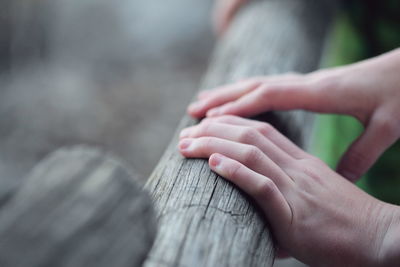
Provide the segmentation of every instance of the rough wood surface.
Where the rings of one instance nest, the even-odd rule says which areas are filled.
[[[0,212],[0,266],[4,267],[61,266],[82,267],[86,266],[123,267],[140,266],[145,258],[153,243],[156,231],[154,215],[150,197],[142,191],[142,187],[132,178],[132,174],[110,156],[99,151],[82,147],[61,150],[55,153],[36,167],[21,187],[10,200],[5,203]]]
[[[177,137],[175,137],[150,178],[147,187],[152,193],[157,209],[160,228],[153,248],[145,263],[147,267],[156,266],[272,266],[274,258],[274,250],[271,237],[265,222],[256,209],[239,190],[210,171],[205,160],[183,159],[177,151]],[[311,0],[273,0],[269,1],[255,1],[241,11],[229,32],[218,46],[204,83],[204,89],[236,79],[250,76],[281,73],[290,71],[309,72],[318,67],[325,39],[333,14],[334,6],[331,1]],[[311,116],[303,112],[287,112],[268,115],[282,131],[300,145],[304,145],[309,137],[312,120]],[[196,123],[186,116],[181,123],[178,130]]]

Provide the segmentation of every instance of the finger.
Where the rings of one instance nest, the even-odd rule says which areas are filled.
[[[257,147],[250,145],[242,144],[227,140],[213,137],[202,137],[194,139],[188,138],[180,140],[179,147],[180,151],[185,157],[192,158],[208,158],[215,153],[219,153],[240,162],[256,172],[269,177],[280,187],[286,187],[289,183],[293,182],[290,177],[286,175],[280,167],[269,158]]]
[[[221,117],[210,118],[204,119],[206,120],[235,125],[242,126],[246,126],[251,127],[256,129],[263,135],[270,140],[280,148],[288,154],[297,159],[301,159],[308,158],[309,154],[304,151],[277,130],[272,126],[270,124],[250,119],[247,119],[235,116],[230,115],[220,116]]]
[[[262,82],[257,80],[253,79],[217,88],[211,91],[203,91],[203,93],[200,93],[198,97],[200,100],[193,103],[189,105],[187,112],[193,117],[198,118],[204,117],[207,111],[212,108],[223,104],[237,99],[245,94],[250,92],[258,87]]]
[[[355,181],[361,177],[376,161],[388,147],[398,140],[400,133],[395,126],[395,124],[386,114],[374,116],[362,135],[351,145],[342,158],[336,170],[343,176],[352,181]]]
[[[264,84],[251,92],[236,100],[217,107],[212,109],[207,112],[207,117],[212,117],[229,114],[239,116],[248,117],[256,115],[266,111],[275,110],[308,109],[306,110],[318,111],[323,108],[317,98],[318,94],[316,94],[317,90],[313,90],[307,87],[307,82],[294,82],[279,84]]]
[[[290,73],[275,75],[254,77],[246,79],[241,80],[234,83],[218,87],[210,90],[206,90],[199,93],[198,97],[201,99],[208,97],[214,94],[229,93],[236,84],[240,87],[246,86],[246,84],[256,84],[260,85],[266,83],[271,85],[278,84],[278,85],[284,82],[297,81],[301,82],[305,76],[297,73],[289,72]]]
[[[184,129],[181,133],[180,138],[195,138],[207,136],[210,136],[228,140],[240,143],[252,145],[257,147],[273,161],[279,166],[287,164],[295,159],[289,155],[276,145],[258,131],[253,127],[245,126],[240,126],[215,122],[204,121],[201,123],[192,127]]]
[[[273,76],[261,77],[255,77],[237,82],[236,83],[223,86],[210,90],[206,90],[199,93],[197,98],[201,101],[197,101],[190,105],[188,109],[188,113],[193,117],[198,118],[204,117],[207,111],[213,108],[238,99],[243,96],[255,90],[263,84],[268,83],[269,85],[280,84],[284,82],[295,81],[302,81],[304,78],[300,75],[292,73],[286,74]]]
[[[289,225],[292,219],[292,213],[289,205],[275,183],[270,179],[248,168],[239,162],[223,155],[219,154],[213,154],[208,161],[211,169],[223,177],[236,185],[252,197],[257,202],[264,212],[272,225],[276,227],[278,226],[282,228],[286,225]]]

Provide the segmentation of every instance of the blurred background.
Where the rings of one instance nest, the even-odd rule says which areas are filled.
[[[16,187],[27,172],[40,160],[59,147],[83,143],[98,146],[117,155],[145,178],[149,175],[169,141],[190,100],[196,91],[207,64],[214,43],[210,25],[211,0],[171,0],[166,4],[160,0],[85,0],[41,0],[37,1],[15,0],[0,0],[0,169],[1,179],[0,196],[5,196]]]
[[[85,0],[31,0],[0,0],[0,201],[14,191],[32,167],[50,153],[60,147],[78,144],[91,144],[112,152],[125,160],[128,165],[140,173],[144,179],[149,175],[172,136],[176,126],[197,89],[208,62],[214,43],[210,21],[213,0],[171,0],[166,3],[160,0]],[[347,64],[383,53],[400,46],[399,1],[363,1],[353,0],[346,3],[336,22],[323,67]],[[347,146],[362,131],[362,127],[354,119],[341,116],[319,115],[317,121],[312,152],[334,167]],[[400,205],[400,169],[398,165],[400,144],[396,143],[381,159],[367,175],[359,182],[359,186],[381,199]]]

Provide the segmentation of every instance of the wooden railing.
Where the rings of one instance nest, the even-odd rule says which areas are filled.
[[[152,250],[144,266],[272,266],[274,259],[274,248],[271,236],[266,223],[255,207],[242,192],[210,170],[206,160],[184,159],[177,151],[177,136],[175,136],[148,182],[147,187],[154,199],[159,220],[159,232]],[[208,88],[245,77],[290,72],[310,72],[318,67],[335,6],[331,1],[311,0],[272,0],[270,1],[255,1],[241,11],[230,30],[218,45],[206,76],[202,88]],[[312,115],[301,111],[268,113],[262,118],[272,122],[275,126],[298,144],[303,146],[309,142],[313,119]],[[195,121],[185,116],[177,130],[177,134],[182,128],[195,124]]]

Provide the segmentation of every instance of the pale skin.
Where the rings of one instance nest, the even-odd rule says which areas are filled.
[[[293,74],[270,77],[257,77],[201,93],[198,100],[190,105],[188,109],[189,114],[195,118],[220,116],[228,114],[247,117],[271,110],[280,110],[303,109],[315,112],[343,114],[352,116],[359,120],[365,127],[363,134],[352,144],[342,158],[337,169],[339,173],[350,180],[355,181],[370,168],[380,155],[400,137],[400,48],[381,56],[355,64],[336,68],[317,71],[306,75]]]
[[[187,158],[209,158],[209,165],[212,170],[238,186],[255,200],[266,215],[279,246],[290,255],[312,266],[393,266],[400,261],[400,212],[398,207],[384,203],[366,194],[350,182],[332,170],[320,160],[306,153],[268,124],[238,117],[227,115],[203,120],[200,124],[184,130],[181,134],[179,148],[181,153]]]
[[[257,77],[200,93],[196,102],[191,104],[188,109],[189,114],[196,118],[207,117],[200,124],[183,130],[180,136],[179,150],[184,156],[190,158],[208,158],[210,168],[221,176],[235,184],[255,200],[266,215],[279,247],[288,254],[312,266],[397,266],[400,261],[400,207],[380,201],[358,189],[351,181],[357,180],[377,159],[384,151],[400,137],[400,50],[398,49],[379,57],[348,66],[318,71],[305,75],[293,74],[270,77]],[[365,127],[365,131],[348,149],[338,167],[338,172],[331,170],[325,163],[302,150],[268,124],[243,118],[271,110],[286,110],[303,109],[316,112],[344,114],[356,117]]]

